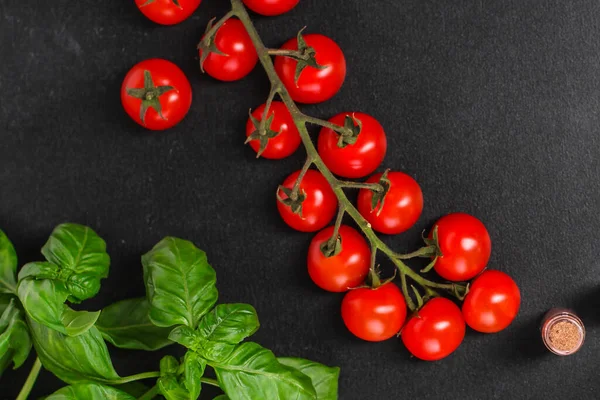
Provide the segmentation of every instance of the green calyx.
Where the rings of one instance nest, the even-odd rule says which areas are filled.
[[[385,198],[390,188],[391,183],[388,177],[389,169],[387,169],[383,174],[380,179],[378,183],[384,189],[381,191],[372,191],[373,195],[371,201],[371,213],[378,207],[377,214],[378,215],[380,214],[384,206]]]
[[[280,185],[277,192],[277,200],[283,204],[291,208],[292,212],[302,217],[302,204],[306,198],[306,194],[303,190],[301,193],[294,193],[294,190]],[[286,195],[286,198],[284,198],[280,195],[280,191]]]
[[[147,0],[145,3],[139,6],[140,8],[143,7],[147,6],[155,2],[157,0]],[[172,3],[177,7],[181,9],[182,8],[179,2],[179,0],[171,0]]]
[[[300,76],[304,69],[309,66],[320,70],[327,68],[326,66],[323,66],[317,63],[316,58],[316,52],[313,47],[308,46],[302,35],[302,33],[305,28],[302,28],[297,35],[297,45],[298,49],[296,55],[289,55],[287,56],[294,59],[298,61],[297,62],[295,73],[295,83],[297,84]]]
[[[344,128],[339,135],[337,145],[339,148],[343,148],[349,145],[353,145],[355,144],[362,129],[362,122],[353,115],[346,115],[344,122]]]
[[[213,29],[215,18],[212,18],[208,23],[203,37],[197,46],[197,49],[201,51],[200,58],[200,70],[204,73],[203,65],[207,57],[212,53],[219,54],[217,55],[228,56],[217,48],[215,41],[218,29],[213,32],[211,32]]]
[[[145,125],[145,116],[148,108],[154,109],[159,116],[164,120],[166,119],[162,114],[162,108],[159,99],[165,93],[176,89],[172,86],[155,86],[151,75],[150,71],[146,70],[144,72],[144,88],[127,88],[126,91],[128,95],[139,99],[143,101],[140,108],[140,119],[143,125]]]
[[[321,253],[326,257],[333,257],[339,254],[342,250],[342,240],[339,234],[338,237],[333,241],[333,237],[329,240],[323,242],[320,246]]]
[[[423,241],[426,246],[419,250],[423,250],[421,257],[432,257],[432,261],[419,272],[424,273],[431,271],[435,265],[439,257],[443,256],[440,246],[438,238],[438,227],[439,226],[435,225],[431,235],[431,239],[422,234]]]
[[[249,116],[255,130],[246,138],[245,144],[246,144],[253,140],[259,140],[260,145],[256,157],[259,158],[266,148],[269,140],[279,135],[280,132],[270,129],[272,122],[274,118],[274,114],[272,114],[266,119],[265,123],[261,127],[261,122],[253,116],[250,111]]]

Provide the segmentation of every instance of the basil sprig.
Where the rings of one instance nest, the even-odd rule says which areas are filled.
[[[93,312],[82,310],[78,304],[98,294],[102,279],[107,277],[110,260],[104,241],[90,228],[75,224],[62,224],[55,228],[41,252],[46,260],[25,264],[17,274],[17,257],[13,245],[0,230],[0,375],[11,364],[18,369],[27,358],[33,345],[38,358],[19,398],[26,398],[39,371],[39,364],[69,385],[46,397],[50,400],[109,399],[119,400],[148,399],[161,395],[168,400],[195,400],[201,395],[203,385],[219,386],[224,393],[217,400],[260,399],[306,399],[337,400],[339,369],[299,358],[278,358],[269,350],[247,339],[257,331],[260,325],[256,310],[249,304],[217,304],[216,273],[209,263],[205,253],[191,242],[173,237],[163,239],[141,258],[146,296],[123,300]],[[177,343],[186,349],[181,358],[168,355],[162,358],[158,370],[121,378],[114,368],[106,341],[119,348],[152,351]]]

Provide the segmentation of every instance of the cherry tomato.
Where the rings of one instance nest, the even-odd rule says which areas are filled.
[[[305,195],[306,197],[302,204],[302,216],[295,214],[289,206],[277,201],[277,207],[280,214],[284,221],[291,227],[299,231],[308,232],[312,232],[317,231],[325,227],[333,218],[337,207],[337,199],[329,184],[320,172],[313,170],[308,170],[300,183],[300,193]],[[286,178],[282,186],[292,190],[300,171],[296,171]],[[279,196],[283,199],[287,199],[287,196],[279,189]]]
[[[407,230],[415,224],[421,214],[423,207],[423,197],[421,189],[417,182],[413,178],[402,172],[389,172],[388,177],[390,181],[390,187],[384,200],[383,209],[379,203],[375,209],[371,212],[371,203],[373,192],[367,189],[361,189],[358,194],[357,207],[362,216],[371,224],[374,230],[386,234],[398,234]],[[383,174],[379,173],[372,176],[365,182],[369,183],[374,183],[378,182]]]
[[[399,332],[406,318],[406,304],[401,292],[392,281],[375,289],[367,288],[360,288],[349,291],[345,296],[342,302],[341,312],[343,320],[347,328],[356,336],[364,340],[376,342],[385,340],[390,338]]]
[[[334,41],[324,35],[316,34],[308,34],[303,36],[306,44],[314,49],[316,53],[315,58],[317,62],[324,69],[317,69],[310,66],[304,68],[296,84],[295,75],[297,61],[289,57],[277,56],[275,60],[275,68],[277,73],[289,92],[293,100],[297,102],[310,104],[323,102],[334,96],[340,89],[345,79],[346,71],[346,62],[342,51]],[[297,38],[292,38],[280,48],[286,50],[298,50]]]
[[[420,359],[428,361],[439,360],[446,357],[456,350],[462,342],[465,335],[465,322],[458,306],[448,299],[438,297],[430,300],[419,310],[417,314],[408,321],[402,330],[401,337],[404,344],[411,354]]]
[[[295,7],[299,2],[299,0],[243,0],[244,3],[248,8],[257,13],[266,16],[273,16],[280,15],[289,11]]]
[[[494,270],[487,270],[474,280],[467,295],[464,300],[462,311],[467,324],[473,329],[480,332],[489,333],[499,332],[509,326],[516,316],[520,306],[520,292],[518,286],[510,276],[500,271]]]
[[[491,241],[487,230],[481,221],[470,215],[463,213],[454,213],[445,216],[438,220],[435,225],[438,229],[438,242],[443,255],[437,259],[434,269],[442,278],[452,281],[465,281],[474,278],[486,267],[491,254]],[[433,238],[433,229],[428,237]]]
[[[284,103],[277,101],[272,101],[267,118],[274,116],[270,126],[265,128],[273,132],[279,132],[276,136],[269,139],[264,150],[260,155],[265,158],[270,159],[281,159],[287,157],[295,152],[301,143],[301,138],[293,119]],[[252,116],[258,121],[262,121],[262,116],[265,108],[265,104],[263,104],[252,112]],[[246,127],[246,135],[247,137],[254,133],[257,129],[249,117]],[[256,139],[249,142],[250,146],[258,153],[261,145],[260,139]]]
[[[135,0],[136,5],[145,16],[154,22],[164,25],[171,25],[179,23],[190,17],[193,12],[197,9],[201,2],[201,0]]]
[[[371,251],[364,237],[354,229],[345,225],[341,225],[338,233],[341,240],[341,250],[338,254],[326,257],[321,250],[321,245],[327,243],[332,236],[334,230],[333,226],[327,227],[316,235],[311,242],[308,253],[308,271],[313,282],[323,289],[332,292],[344,292],[361,284],[369,272]]]
[[[224,23],[218,30],[215,37],[215,42],[216,48],[224,54],[219,54],[212,52],[208,55],[204,61],[203,66],[204,71],[214,78],[223,81],[233,81],[241,79],[250,73],[258,61],[258,57],[254,46],[251,39],[241,21],[232,17]],[[202,50],[199,50],[200,57],[202,57]]]
[[[169,128],[177,124],[185,117],[191,105],[192,96],[190,83],[181,69],[171,62],[161,59],[149,59],[136,64],[127,74],[124,79],[121,90],[121,99],[123,107],[129,116],[140,125],[152,130],[161,130]]]
[[[373,172],[382,162],[386,154],[387,142],[383,128],[376,119],[367,114],[358,112],[354,113],[341,113],[328,120],[337,125],[344,126],[346,116],[352,116],[361,123],[361,128],[354,144],[346,144],[344,148],[338,146],[340,135],[328,128],[321,129],[318,139],[318,152],[327,166],[333,173],[346,178],[361,178]]]

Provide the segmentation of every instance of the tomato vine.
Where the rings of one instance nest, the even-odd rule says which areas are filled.
[[[415,257],[428,257],[437,255],[437,244],[427,245],[417,251],[407,254],[401,254],[394,251],[377,236],[370,224],[359,212],[346,195],[343,189],[365,189],[377,191],[383,190],[380,183],[351,182],[338,179],[334,175],[322,160],[309,133],[307,125],[315,125],[333,130],[339,134],[348,136],[354,133],[347,127],[338,125],[322,119],[307,115],[300,110],[292,98],[276,71],[271,56],[284,54],[278,49],[271,49],[265,46],[241,0],[231,0],[232,9],[220,19],[212,24],[200,43],[199,47],[207,47],[218,30],[229,18],[236,17],[241,21],[246,29],[255,47],[259,60],[271,83],[271,87],[263,113],[261,124],[266,123],[269,106],[276,97],[280,98],[288,109],[296,126],[307,154],[306,160],[289,197],[293,199],[299,195],[300,182],[310,167],[314,166],[325,178],[336,196],[338,202],[339,212],[335,223],[334,238],[341,224],[343,215],[349,215],[369,241],[372,253],[371,269],[376,270],[376,256],[379,251],[389,258],[398,270],[406,301],[410,309],[414,311],[417,307],[407,289],[407,278],[411,279],[422,287],[426,294],[433,295],[439,290],[443,290],[453,296],[460,298],[466,293],[467,289],[466,285],[454,283],[439,283],[426,278],[409,267],[403,260]],[[301,51],[285,50],[285,55],[300,59],[307,59],[306,55]],[[267,129],[263,126],[263,132]]]

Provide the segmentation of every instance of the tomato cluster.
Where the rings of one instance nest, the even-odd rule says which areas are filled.
[[[442,287],[463,288],[463,293],[453,292],[456,298],[463,301],[461,309],[454,301],[441,297],[430,287],[435,281],[413,279],[427,292],[423,298],[415,288],[417,304],[390,279],[382,283],[375,270],[375,255],[379,245],[373,241],[373,231],[390,235],[402,233],[414,226],[423,211],[423,193],[417,181],[403,171],[374,172],[381,166],[387,151],[387,139],[382,125],[372,116],[359,112],[343,112],[326,121],[317,120],[321,127],[316,148],[319,157],[312,155],[302,169],[288,176],[277,190],[277,208],[284,222],[294,229],[305,232],[318,232],[309,245],[307,265],[309,275],[316,285],[329,292],[346,292],[341,305],[341,318],[351,333],[365,341],[382,341],[399,334],[406,348],[417,358],[432,361],[447,357],[462,344],[467,325],[478,332],[491,333],[505,329],[516,318],[520,305],[520,292],[514,280],[503,272],[486,269],[491,253],[491,241],[487,229],[479,219],[464,213],[453,213],[438,219],[425,241],[424,250],[433,250],[431,265],[440,277],[455,284]],[[269,100],[251,113],[246,126],[246,141],[259,156],[279,160],[294,153],[302,141],[300,130],[308,120],[293,107],[288,102],[319,103],[332,98],[343,85],[347,73],[344,53],[334,41],[322,34],[300,34],[276,50],[268,50],[268,54],[275,56],[273,68],[289,95],[287,104],[273,100],[275,93],[271,93]],[[152,130],[169,128],[183,119],[191,105],[191,87],[183,72],[175,65],[165,60],[153,59],[138,63],[126,76],[121,91],[122,103],[127,113],[138,123]],[[247,76],[257,64],[258,54],[241,20],[230,18],[216,26],[210,23],[198,47],[201,69],[216,79],[230,82]],[[143,14],[157,23],[175,24],[189,17],[202,0],[135,0]],[[277,15],[291,10],[300,0],[243,0],[247,7],[262,15]],[[359,187],[356,208],[352,208],[352,215],[370,239],[371,246],[358,230],[342,223],[344,212],[350,212],[348,202],[338,205],[343,187]],[[345,179],[368,178],[363,182],[339,180],[333,176]],[[328,227],[337,212],[338,216],[334,225]],[[309,168],[315,163],[318,170]]]

